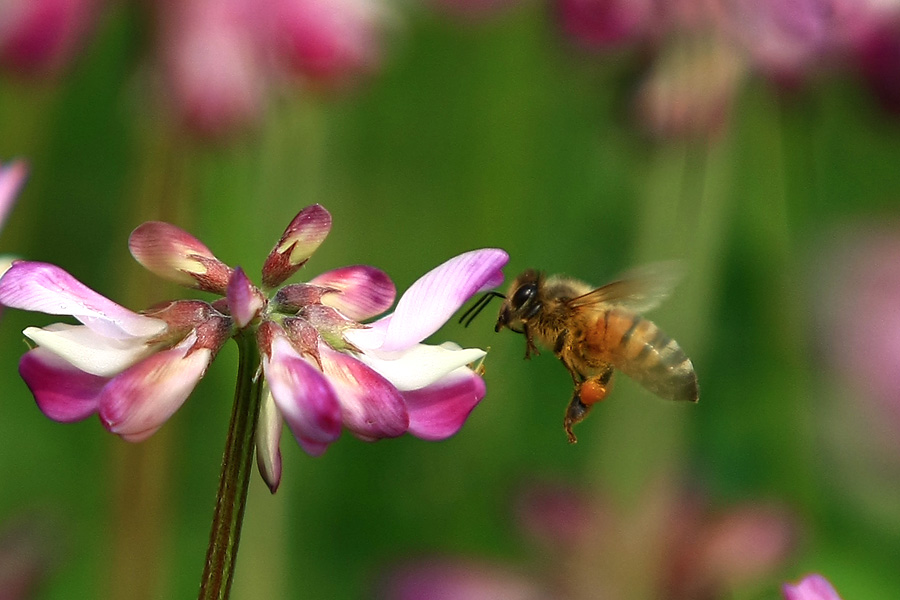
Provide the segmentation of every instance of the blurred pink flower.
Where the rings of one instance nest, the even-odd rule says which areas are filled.
[[[733,104],[747,71],[747,63],[733,46],[717,35],[711,34],[707,37],[698,36],[675,37],[662,48],[638,90],[636,98],[636,113],[643,128],[658,138],[690,139],[695,138],[714,138],[727,129]]]
[[[900,225],[881,222],[857,225],[844,230],[831,231],[815,249],[811,268],[810,295],[812,300],[811,331],[815,336],[817,393],[811,408],[821,445],[822,460],[828,465],[828,483],[832,492],[846,504],[854,506],[859,516],[888,531],[900,531],[900,518],[896,500],[900,484],[900,363]]]
[[[171,107],[182,124],[192,131],[213,138],[244,129],[262,118],[267,81],[262,53],[257,44],[253,26],[256,3],[245,0],[165,0],[158,3],[160,26],[160,49],[165,80]]]
[[[416,597],[416,591],[427,590],[431,598],[467,597],[471,598],[588,600],[592,599],[617,600],[634,597],[652,597],[661,600],[689,600],[724,598],[738,590],[767,578],[787,559],[796,538],[792,518],[778,505],[752,503],[717,512],[703,508],[702,498],[664,486],[649,493],[632,509],[615,509],[606,499],[563,486],[538,484],[527,489],[518,499],[516,512],[522,531],[535,542],[541,569],[517,569],[475,562],[470,559],[436,558],[410,562],[385,577],[383,589],[386,600],[403,600]],[[465,589],[466,596],[453,595]]]
[[[265,384],[256,442],[259,471],[274,493],[281,478],[280,436],[285,422],[302,448],[310,455],[321,455],[345,428],[367,442],[408,433],[427,440],[441,440],[456,433],[485,393],[484,381],[468,365],[485,356],[483,350],[421,344],[474,294],[502,283],[501,269],[508,259],[504,250],[486,249],[463,253],[422,276],[400,299],[394,312],[367,326],[357,322],[381,314],[394,302],[395,288],[388,276],[374,267],[359,265],[323,273],[307,283],[281,285],[306,263],[331,230],[331,215],[320,205],[304,208],[291,222],[263,265],[261,289],[251,283],[240,268],[230,269],[196,238],[175,226],[160,222],[146,222],[133,231],[128,243],[133,257],[151,272],[185,286],[224,296],[215,302],[175,300],[136,314],[91,290],[54,264],[16,261],[0,281],[0,303],[14,308],[75,317],[82,325],[54,324],[43,328],[29,327],[23,333],[37,345],[23,356],[19,369],[43,413],[54,420],[73,423],[98,413],[105,428],[128,441],[140,441],[152,435],[183,404],[227,339],[242,334],[256,337]]]
[[[895,433],[900,429],[900,232],[882,228],[870,228],[852,232],[831,246],[830,252],[823,253],[819,268],[821,272],[818,313],[820,341],[825,346],[826,356],[833,369],[856,390],[860,391],[854,404],[854,411],[862,410],[868,422],[868,439],[877,438],[895,450],[900,449]]]
[[[27,176],[27,168],[24,162],[20,161],[15,161],[7,164],[0,163],[0,231],[1,231],[9,214],[13,207],[19,192]],[[7,256],[0,256],[0,276],[2,276],[10,266],[12,262],[12,258]]]
[[[857,30],[853,41],[856,59],[863,77],[876,97],[884,108],[893,113],[900,113],[900,13],[867,22],[866,26]]]
[[[36,597],[41,585],[52,569],[61,551],[62,543],[58,525],[44,515],[35,514],[23,517],[4,523],[0,533],[0,600],[24,600]]]
[[[823,576],[816,574],[812,574],[801,580],[797,585],[785,584],[782,589],[785,600],[841,600],[839,596],[830,583]]]
[[[655,9],[653,0],[556,0],[556,8],[563,31],[582,47],[591,50],[602,50],[634,43],[645,37],[651,28],[653,13]]]
[[[0,64],[22,73],[44,74],[53,73],[71,62],[92,25],[96,14],[96,0],[0,0]]]
[[[156,77],[160,101],[172,114],[175,122],[206,139],[220,139],[255,126],[261,120],[276,84],[286,81],[295,86],[311,83],[325,87],[341,87],[378,68],[382,59],[383,34],[390,19],[383,0],[158,0],[148,4],[157,22]],[[0,0],[0,64],[27,73],[55,72],[73,60],[97,16],[100,0]]]
[[[278,62],[290,71],[316,82],[333,86],[349,82],[358,75],[373,71],[381,61],[381,36],[387,20],[386,7],[378,0],[269,0],[269,25],[266,31],[267,41]]]
[[[757,69],[774,80],[789,83],[800,80],[822,59],[827,52],[833,50],[839,41],[841,31],[835,20],[835,2],[840,0],[728,0],[726,14],[729,31],[742,46]]]

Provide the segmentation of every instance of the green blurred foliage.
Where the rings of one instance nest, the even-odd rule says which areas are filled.
[[[859,510],[830,481],[815,414],[828,378],[812,352],[804,257],[815,254],[818,237],[836,225],[872,218],[896,220],[900,183],[900,130],[853,81],[831,81],[785,98],[758,81],[742,92],[729,133],[712,143],[655,142],[642,137],[628,117],[632,66],[621,61],[588,60],[561,45],[542,11],[529,7],[495,22],[467,26],[423,14],[414,15],[382,74],[347,97],[311,96],[279,100],[261,131],[221,149],[183,140],[163,142],[135,78],[140,52],[132,15],[116,13],[72,72],[52,86],[3,80],[0,90],[0,158],[25,157],[32,175],[0,240],[4,252],[59,264],[87,284],[135,309],[184,292],[168,287],[129,288],[142,269],[127,257],[126,236],[143,218],[165,218],[192,231],[226,262],[254,274],[289,219],[306,204],[322,202],[335,216],[331,236],[306,267],[308,274],[355,262],[386,269],[402,291],[421,274],[460,251],[494,245],[509,251],[508,278],[528,266],[571,274],[598,284],[639,261],[682,258],[690,275],[657,318],[691,355],[700,377],[702,401],[695,407],[669,407],[620,378],[616,393],[579,428],[579,444],[567,445],[560,423],[570,392],[570,378],[548,351],[526,364],[522,338],[494,334],[489,313],[466,329],[451,321],[433,338],[489,348],[486,398],[457,437],[440,444],[406,437],[369,445],[346,435],[321,458],[310,459],[285,434],[283,485],[275,497],[254,480],[235,585],[237,598],[364,598],[385,566],[424,552],[520,560],[530,554],[514,530],[510,506],[515,486],[540,475],[602,488],[627,500],[659,469],[692,474],[719,504],[757,498],[782,499],[795,509],[805,528],[803,544],[781,579],[796,579],[809,569],[827,574],[847,599],[900,597],[893,557],[900,551],[900,535]],[[224,351],[189,401],[141,453],[105,432],[95,419],[67,426],[43,418],[15,371],[24,327],[55,319],[6,310],[0,324],[0,523],[26,511],[45,511],[59,522],[62,555],[42,589],[41,599],[110,597],[191,597],[201,574],[236,365],[234,348]],[[149,530],[161,549],[147,588],[109,579],[119,552],[141,548]],[[121,505],[153,498],[139,530],[117,518]],[[123,493],[123,472],[149,482]],[[187,207],[172,206],[171,190],[191,198]],[[776,598],[777,578],[762,593]]]

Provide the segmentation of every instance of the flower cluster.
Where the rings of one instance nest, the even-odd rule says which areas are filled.
[[[164,0],[151,3],[157,31],[156,50],[151,52],[155,85],[163,104],[180,124],[197,134],[210,138],[221,137],[255,124],[264,114],[269,93],[289,82],[331,87],[342,86],[376,69],[381,60],[382,38],[390,17],[382,0]],[[102,15],[99,0],[7,0],[0,3],[0,66],[24,75],[56,75],[74,60]]]
[[[793,519],[782,507],[753,502],[718,513],[704,509],[702,499],[667,484],[649,490],[632,509],[617,508],[607,499],[562,485],[540,484],[530,486],[517,498],[516,509],[520,530],[536,543],[541,569],[517,568],[468,559],[434,558],[409,562],[388,575],[384,582],[383,597],[392,600],[404,600],[423,597],[442,598],[568,599],[649,597],[665,600],[689,600],[731,597],[736,591],[762,581],[789,557],[795,537]]]
[[[895,84],[900,62],[900,4],[875,0],[676,0],[664,3],[647,0],[555,0],[560,28],[579,48],[602,54],[632,50],[654,57],[637,91],[636,108],[641,123],[652,133],[662,136],[713,136],[724,129],[739,86],[751,75],[758,74],[786,88],[794,88],[822,71],[848,68],[860,72],[886,108],[900,109],[900,92]]]
[[[307,454],[321,455],[345,427],[362,440],[375,440],[409,433],[431,441],[454,435],[486,391],[481,377],[467,366],[485,355],[483,350],[422,344],[474,293],[500,284],[507,254],[499,249],[484,249],[460,254],[418,279],[400,299],[394,312],[366,326],[359,322],[385,312],[393,303],[396,289],[387,275],[374,267],[357,265],[326,272],[305,283],[284,284],[308,259],[331,230],[331,215],[315,204],[298,213],[264,263],[261,288],[252,284],[241,268],[229,268],[195,237],[172,225],[156,221],[142,224],[128,240],[132,256],[153,273],[189,287],[221,295],[217,301],[174,300],[136,314],[93,291],[56,265],[18,260],[0,281],[0,304],[16,308],[75,317],[82,325],[57,323],[43,328],[29,327],[23,332],[36,346],[22,357],[19,369],[43,413],[52,419],[71,423],[97,413],[106,429],[129,441],[140,441],[151,435],[181,406],[227,340],[238,335],[256,336],[265,383],[256,438],[259,470],[274,492],[282,475],[279,442],[284,422]]]

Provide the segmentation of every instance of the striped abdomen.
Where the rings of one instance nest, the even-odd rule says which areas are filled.
[[[651,321],[629,311],[618,308],[612,308],[598,313],[594,326],[585,332],[585,358],[589,361],[593,358],[611,364],[650,391],[665,399],[697,402],[698,398],[697,379],[691,362],[679,345]]]

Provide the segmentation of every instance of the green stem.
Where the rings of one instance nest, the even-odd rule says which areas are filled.
[[[223,600],[228,598],[233,577],[252,464],[254,448],[254,434],[259,413],[261,386],[254,378],[259,364],[259,354],[253,335],[242,335],[237,338],[239,346],[239,370],[234,401],[220,476],[216,503],[205,565],[199,595],[200,600]]]

